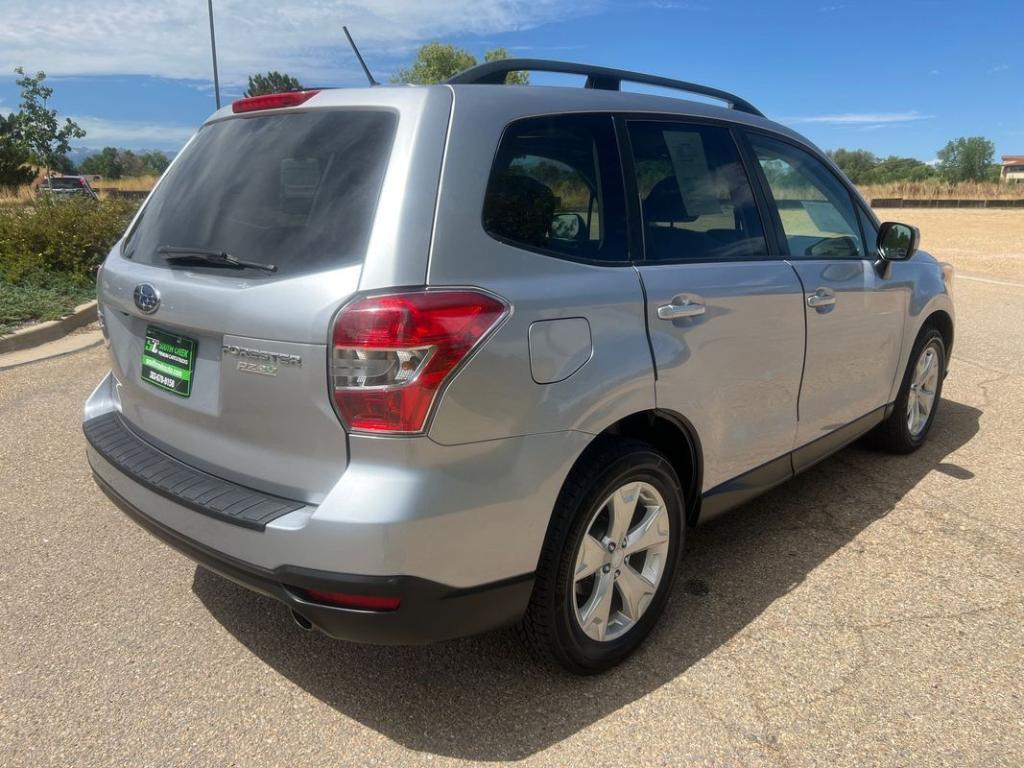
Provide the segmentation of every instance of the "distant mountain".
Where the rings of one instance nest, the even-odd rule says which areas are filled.
[[[67,154],[68,158],[77,166],[86,158],[101,151],[100,149],[88,147],[73,147]]]

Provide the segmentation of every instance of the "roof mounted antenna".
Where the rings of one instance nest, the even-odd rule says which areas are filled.
[[[368,80],[370,86],[378,86],[381,84],[375,80],[367,66],[346,26],[343,26],[343,30],[346,37]]]

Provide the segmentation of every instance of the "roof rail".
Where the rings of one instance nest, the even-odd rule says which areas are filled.
[[[764,118],[764,114],[747,101],[734,94],[715,88],[658,76],[591,65],[538,59],[507,58],[488,62],[472,67],[455,75],[446,82],[450,84],[503,84],[507,74],[517,71],[541,71],[583,75],[588,76],[584,87],[605,90],[620,90],[622,81],[658,86],[701,95],[724,101],[730,108]]]

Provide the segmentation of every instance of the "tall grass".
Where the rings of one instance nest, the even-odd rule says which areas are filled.
[[[983,200],[1024,199],[1024,184],[1010,183],[971,182],[948,183],[937,180],[928,180],[919,182],[897,182],[882,184],[858,186],[861,192],[866,198],[895,198],[931,200],[938,199],[962,199]]]
[[[152,189],[159,177],[151,174],[151,176],[132,177],[119,179],[103,179],[89,182],[97,191],[101,199],[105,197],[104,190],[134,191],[147,192]],[[38,199],[34,186],[26,185],[16,188],[0,187],[0,206],[30,206]]]
[[[94,182],[90,182],[94,188],[101,189],[116,189],[122,191],[148,191],[152,189],[159,177],[155,175],[132,177],[117,179],[102,179]]]
[[[30,205],[35,199],[35,195],[32,189],[28,186],[24,186],[15,188],[5,187],[0,187],[0,206],[23,206]]]

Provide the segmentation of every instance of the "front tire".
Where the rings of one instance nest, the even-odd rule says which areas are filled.
[[[876,445],[890,452],[900,454],[908,454],[916,450],[925,442],[938,409],[946,366],[946,347],[942,334],[935,327],[927,326],[920,333],[912,351],[900,390],[889,418],[877,427],[874,434]]]
[[[648,444],[634,440],[604,439],[572,470],[560,494],[539,563],[533,596],[518,632],[536,658],[556,662],[576,674],[595,674],[620,663],[642,643],[664,610],[674,578],[685,531],[683,495],[677,475],[667,458]]]

